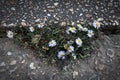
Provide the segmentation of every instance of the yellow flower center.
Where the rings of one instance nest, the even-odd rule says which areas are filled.
[[[53,44],[53,41],[51,41],[50,44]]]
[[[65,43],[64,48],[67,49],[68,47],[67,43],[66,45]]]
[[[59,55],[62,57],[64,56],[64,53]]]
[[[67,49],[71,51],[72,50],[70,47]]]
[[[76,30],[75,27],[72,27],[71,30],[75,31]]]
[[[96,22],[96,26],[98,27],[100,25],[99,22]]]
[[[78,43],[82,42],[80,41],[82,40],[78,39]]]

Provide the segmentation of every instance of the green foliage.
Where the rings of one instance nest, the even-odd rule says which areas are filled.
[[[58,56],[58,52],[61,51],[65,51],[66,54],[64,55],[65,59],[69,60],[83,58],[87,56],[89,56],[89,55],[93,49],[92,48],[91,42],[96,39],[98,34],[98,30],[92,26],[91,26],[87,24],[82,24],[83,29],[84,28],[87,28],[88,30],[92,30],[94,31],[94,35],[92,37],[88,37],[88,31],[79,30],[78,26],[74,26],[76,27],[70,25],[68,26],[63,26],[65,27],[58,25],[60,24],[55,24],[53,23],[52,25],[44,26],[43,28],[39,28],[36,26],[32,27],[34,28],[34,31],[30,31],[30,27],[18,27],[14,29],[14,34],[15,34],[14,36],[15,40],[17,43],[23,45],[21,46],[26,46],[34,50],[36,53],[35,55],[39,57],[44,57],[49,58],[47,59],[51,61],[54,60],[56,61],[63,60],[62,57],[63,57],[62,54],[60,59]],[[75,41],[78,37],[82,40],[82,45],[80,47],[77,45]],[[50,46],[49,43],[51,40],[55,40],[56,41],[56,45],[53,47]],[[73,27],[77,30],[74,31],[77,33],[72,33],[69,29],[69,27]],[[74,48],[74,50],[70,52],[69,53],[68,48],[69,46],[73,46]],[[67,29],[69,32],[69,34],[66,33]],[[68,42],[69,40],[69,44]]]

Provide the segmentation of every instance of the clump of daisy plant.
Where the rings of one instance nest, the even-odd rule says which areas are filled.
[[[7,37],[9,38],[13,38],[13,34],[14,34],[14,38],[17,43],[21,44],[30,48],[35,51],[37,56],[40,57],[45,57],[52,61],[53,60],[57,61],[68,60],[83,58],[83,56],[85,56],[91,53],[92,49],[92,44],[91,46],[92,41],[96,39],[96,37],[98,34],[98,30],[100,27],[101,26],[99,21],[95,21],[94,20],[93,25],[90,25],[85,23],[74,25],[60,26],[59,24],[55,24],[53,23],[49,25],[47,25],[44,23],[38,23],[34,26],[20,27],[15,28],[13,31],[8,31],[7,33]]]

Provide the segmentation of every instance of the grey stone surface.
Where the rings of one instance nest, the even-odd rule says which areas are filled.
[[[0,40],[0,80],[119,80],[120,78],[120,43],[120,35],[113,35],[107,36],[103,35],[99,40],[97,40],[93,43],[96,49],[93,52],[90,57],[83,59],[77,60],[79,61],[74,61],[69,64],[63,65],[63,70],[60,70],[59,67],[46,64],[46,59],[37,58],[32,54],[36,54],[34,52],[28,49],[23,49],[25,48],[21,47],[20,46],[15,44],[13,40],[5,38],[3,39],[2,37]],[[12,54],[8,56],[8,52]],[[112,54],[111,52],[112,50]]]
[[[71,22],[75,22],[75,23],[83,21],[87,21],[90,23],[99,18],[103,18],[104,20],[103,24],[104,23],[106,25],[119,25],[120,21],[120,4],[120,0],[0,0],[0,25],[3,26],[13,26],[19,24],[21,24],[22,21],[26,22],[26,24],[22,23],[22,24],[27,25],[25,24],[33,25],[36,23],[34,22],[40,20],[40,22],[44,22],[49,23],[52,21],[53,21],[56,23],[67,22],[68,25]]]

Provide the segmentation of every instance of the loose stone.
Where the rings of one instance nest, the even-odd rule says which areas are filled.
[[[17,61],[15,60],[14,60],[10,62],[10,65],[15,65]]]
[[[2,62],[0,65],[1,66],[6,66],[5,62]]]
[[[110,49],[107,50],[107,55],[111,58],[113,58],[115,53],[114,50]]]
[[[7,52],[7,55],[10,56],[12,55],[12,52]]]
[[[35,67],[33,62],[29,64],[31,65],[29,67],[32,69],[36,69],[36,67]]]
[[[78,77],[78,73],[79,72],[75,71],[74,70],[73,75],[74,80],[76,77],[77,75]]]

